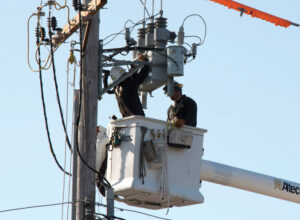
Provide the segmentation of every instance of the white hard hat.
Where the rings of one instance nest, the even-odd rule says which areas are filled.
[[[119,78],[125,71],[124,69],[118,66],[116,66],[112,68],[110,72],[110,76],[112,80],[115,80]]]

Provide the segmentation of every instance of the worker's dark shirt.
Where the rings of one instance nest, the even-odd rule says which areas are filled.
[[[189,97],[183,95],[180,101],[175,102],[175,104],[170,106],[168,110],[168,121],[172,121],[176,116],[177,118],[178,119],[184,119],[185,121],[185,125],[193,126],[196,127],[197,123],[197,105],[195,101]]]
[[[147,77],[150,70],[150,66],[146,65],[139,71],[141,72],[134,74],[130,77],[128,78],[124,81],[120,83],[117,87],[121,87],[121,97],[117,98],[120,110],[121,113],[123,117],[127,117],[133,115],[138,115],[145,116],[140,99],[139,98],[138,92],[138,88],[143,82]],[[122,106],[122,104],[126,104],[125,105],[129,111],[129,112],[125,110]]]

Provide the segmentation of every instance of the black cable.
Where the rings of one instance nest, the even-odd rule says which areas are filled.
[[[66,174],[68,175],[72,175],[69,172],[65,171],[63,167],[62,167],[58,161],[54,152],[53,147],[51,140],[48,123],[46,109],[44,96],[43,85],[42,75],[41,64],[41,58],[40,47],[38,47],[38,52],[39,60],[38,58],[39,72],[40,86],[43,111],[44,118],[46,129],[48,141],[51,153],[57,165],[60,169],[62,171]],[[37,34],[37,44],[39,44],[39,37]]]
[[[114,219],[119,220],[126,220],[126,219],[119,217],[115,216],[111,216],[109,217],[106,215],[99,213],[95,213],[96,216],[100,216],[98,215],[105,217],[106,220],[116,220]]]
[[[58,203],[48,204],[40,205],[30,206],[17,208],[2,210],[0,210],[0,213],[2,213],[16,211],[27,209],[40,208],[45,207],[56,206],[66,204],[73,204],[81,202],[82,201],[77,201],[73,202],[68,202]]]
[[[120,211],[126,211],[135,213],[144,215],[159,219],[166,220],[172,220],[170,219],[169,219],[157,216],[142,212],[134,210],[122,208],[116,207],[114,207],[114,209],[118,209]],[[107,207],[107,205],[100,203],[95,203],[95,205],[105,207]]]
[[[91,170],[97,174],[102,178],[105,183],[103,182],[108,188],[111,188],[111,186],[108,180],[103,175],[88,164],[85,160],[81,154],[79,149],[78,138],[79,123],[80,121],[81,112],[82,94],[82,81],[83,75],[82,68],[83,70],[82,64],[83,58],[82,39],[82,27],[81,8],[81,0],[79,0],[79,11],[78,9],[79,15],[79,20],[80,38],[80,80],[79,85],[80,83],[79,94],[79,107],[76,122],[75,136],[76,144],[76,148],[78,155],[80,159],[84,164],[86,166]]]
[[[101,216],[106,218],[107,220],[108,218],[108,216],[100,213],[96,213],[95,211],[94,215],[97,216]]]
[[[119,220],[126,220],[126,219],[119,217],[115,216],[111,216],[109,217],[106,215],[99,213],[94,213],[95,216],[101,216],[106,218],[104,219],[111,220],[116,220],[114,219]]]
[[[51,21],[52,21],[50,12],[49,10],[48,31],[50,42],[50,49],[52,66],[53,74],[53,81],[54,79],[56,93],[57,101],[59,108],[60,115],[62,124],[65,134],[66,140],[67,140],[67,144],[70,150],[72,151],[72,147],[69,139],[67,131],[63,114],[60,98],[57,81],[56,76],[56,72],[54,60],[54,56],[52,38],[52,33],[51,28],[52,24]]]

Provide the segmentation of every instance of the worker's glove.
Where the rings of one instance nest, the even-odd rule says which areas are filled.
[[[147,59],[147,54],[139,54],[137,58],[137,60],[142,61],[146,61]]]
[[[175,119],[172,121],[173,123],[176,127],[180,128],[185,124],[185,120],[183,119],[176,119],[178,118]]]

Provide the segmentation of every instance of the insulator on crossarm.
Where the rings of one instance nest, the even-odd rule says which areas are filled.
[[[37,27],[35,29],[35,34],[36,38],[39,38],[41,35],[40,29],[41,28]]]
[[[73,6],[76,11],[79,10],[79,5],[78,0],[73,0],[72,3]]]
[[[167,18],[161,17],[157,18],[156,17],[155,27],[158,28],[166,28],[167,26]]]
[[[41,30],[41,34],[40,35],[42,40],[46,39],[46,35],[45,28],[42,27]]]
[[[57,21],[56,17],[53,16],[51,19],[51,26],[53,30],[56,30],[57,26]]]
[[[52,20],[49,16],[47,19],[48,28],[51,28],[51,20]]]

